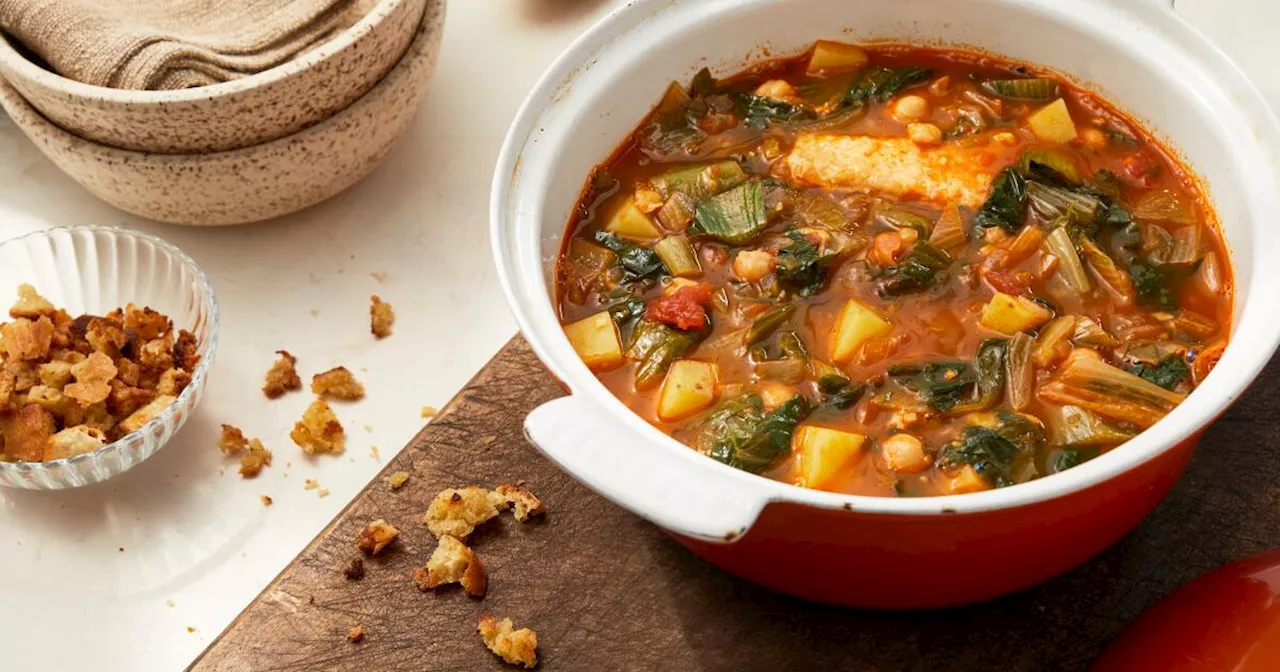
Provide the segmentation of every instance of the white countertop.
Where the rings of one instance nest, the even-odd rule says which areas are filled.
[[[515,331],[491,266],[487,233],[487,200],[492,167],[508,124],[525,93],[558,52],[584,28],[623,0],[455,0],[450,4],[442,55],[422,112],[402,145],[366,181],[325,205],[267,224],[209,231],[161,225],[130,217],[101,204],[64,176],[0,115],[0,239],[66,223],[124,225],[156,233],[188,251],[211,275],[223,310],[222,342],[201,409],[169,447],[130,472],[99,486],[59,492],[0,491],[0,644],[7,669],[175,670],[187,665],[339,511],[421,427],[420,407],[444,404]],[[366,401],[336,407],[350,435],[346,454],[308,461],[287,437],[311,395],[295,393],[270,403],[258,391],[275,350],[284,348],[297,355],[303,377],[341,363],[355,371],[369,389]],[[1179,13],[1202,28],[1245,68],[1273,102],[1280,101],[1280,79],[1273,71],[1280,47],[1246,27],[1276,25],[1280,9],[1267,0],[1178,0]],[[242,480],[215,447],[218,425],[236,424],[275,450],[275,463],[254,480]],[[368,296],[376,292],[396,307],[395,335],[377,342],[368,333]],[[326,499],[302,486],[311,477],[332,493]],[[275,504],[264,508],[258,495],[271,495]]]

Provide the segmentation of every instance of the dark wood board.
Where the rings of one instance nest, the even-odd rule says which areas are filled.
[[[1280,384],[1280,364],[1273,364],[1248,394],[1209,430],[1188,471],[1165,502],[1137,530],[1086,566],[1027,592],[968,608],[916,613],[863,612],[810,604],[757,588],[715,570],[649,524],[597,496],[554,467],[523,439],[522,421],[529,409],[562,393],[519,337],[511,341],[385,470],[411,472],[409,484],[392,493],[378,477],[308,546],[192,665],[197,671],[460,670],[511,670],[485,649],[474,629],[477,616],[486,611],[538,630],[541,670],[1083,670],[1139,612],[1197,574],[1280,544],[1280,461],[1273,457],[1279,438],[1274,415]],[[477,531],[471,543],[489,569],[489,595],[480,601],[455,590],[423,594],[410,581],[412,569],[423,564],[435,544],[419,519],[433,495],[443,488],[473,483],[491,486],[524,478],[550,509],[541,522],[518,524],[507,514]],[[403,531],[398,547],[366,563],[367,578],[349,583],[339,569],[357,554],[352,540],[367,521],[385,517]],[[359,645],[346,642],[345,633],[358,622],[368,634]],[[941,564],[931,581],[965,580]]]

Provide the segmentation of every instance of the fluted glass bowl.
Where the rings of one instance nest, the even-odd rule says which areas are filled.
[[[208,277],[187,254],[163,240],[141,232],[101,227],[75,227],[39,231],[0,243],[0,312],[6,312],[19,284],[29,283],[56,306],[75,316],[83,314],[101,315],[130,303],[155,309],[173,320],[174,328],[190,330],[197,342],[200,359],[189,384],[169,408],[138,430],[91,453],[45,462],[0,462],[0,485],[31,489],[62,489],[97,483],[129,469],[156,453],[181,428],[201,398],[218,339],[218,308]]]

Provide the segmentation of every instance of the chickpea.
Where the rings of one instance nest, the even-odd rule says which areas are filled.
[[[776,266],[776,261],[773,254],[763,250],[744,250],[737,253],[732,264],[732,271],[735,277],[746,282],[758,282],[770,274]]]
[[[663,203],[661,196],[658,192],[652,189],[642,187],[635,190],[633,198],[638,208],[643,212],[647,214],[654,212],[662,207]]]
[[[999,144],[1006,146],[1014,146],[1017,142],[1017,137],[1011,132],[1004,131],[993,134],[992,140]]]
[[[799,95],[793,85],[786,81],[781,79],[776,79],[763,82],[754,92],[755,95],[784,102],[792,103],[796,103],[800,101]]]
[[[916,144],[922,146],[931,146],[941,144],[943,137],[941,129],[937,126],[931,123],[910,123],[907,127],[907,134],[909,139]]]
[[[911,122],[918,121],[927,117],[930,112],[930,107],[928,101],[923,97],[916,95],[904,95],[897,99],[893,106],[892,114],[899,120]]]
[[[923,443],[917,438],[907,433],[900,433],[889,437],[882,444],[883,454],[888,465],[892,470],[905,473],[916,473],[922,471],[931,465],[931,461],[925,453]]]
[[[1080,137],[1085,146],[1098,151],[1105,149],[1108,143],[1106,135],[1099,129],[1093,127],[1089,127],[1081,130]]]

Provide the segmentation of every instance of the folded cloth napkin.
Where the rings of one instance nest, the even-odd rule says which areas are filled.
[[[319,44],[358,21],[374,0],[0,0],[0,29],[47,62],[60,75],[84,83],[120,89],[176,89],[209,85],[253,74],[281,64]]]

